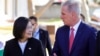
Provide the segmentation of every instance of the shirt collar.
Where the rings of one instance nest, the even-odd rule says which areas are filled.
[[[80,19],[77,24],[76,23],[73,27],[76,32],[81,22],[81,19]],[[70,28],[71,28],[71,27],[70,26]]]
[[[39,26],[35,31],[35,33],[39,32]]]

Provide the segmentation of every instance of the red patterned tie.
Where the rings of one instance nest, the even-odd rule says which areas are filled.
[[[69,54],[70,52],[71,51],[74,39],[74,28],[71,28],[70,31],[69,43]]]

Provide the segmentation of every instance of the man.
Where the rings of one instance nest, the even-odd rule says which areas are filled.
[[[52,49],[51,46],[49,35],[48,31],[44,30],[40,28],[39,27],[37,22],[37,18],[34,16],[30,16],[30,18],[29,18],[34,26],[34,28],[32,28],[36,31],[33,31],[33,37],[41,41],[41,43],[42,43],[45,55],[46,55],[46,47],[48,49],[49,55],[50,56],[51,54]]]
[[[94,30],[95,29],[91,27],[82,22],[80,16],[80,9],[79,2],[78,2],[74,0],[72,1],[73,0],[69,0],[67,1],[62,5],[61,12],[61,17],[64,23],[64,26],[61,27],[57,30],[55,42],[52,54],[54,56],[95,56],[95,48],[96,46],[95,47],[96,41],[96,37],[95,39],[96,35]]]

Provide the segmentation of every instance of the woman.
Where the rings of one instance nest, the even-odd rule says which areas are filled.
[[[6,45],[4,49],[4,53],[3,56],[44,56],[44,55],[41,44],[39,41],[33,38],[32,37],[32,30],[33,32],[32,28],[32,24],[31,23],[27,18],[23,17],[20,17],[15,21],[13,29],[13,34],[15,38],[10,40],[6,42]]]

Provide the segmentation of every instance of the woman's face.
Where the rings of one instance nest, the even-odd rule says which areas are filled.
[[[23,38],[31,38],[32,36],[32,31],[33,31],[32,27],[32,23],[30,22],[29,21],[26,27],[26,30],[24,31]]]

